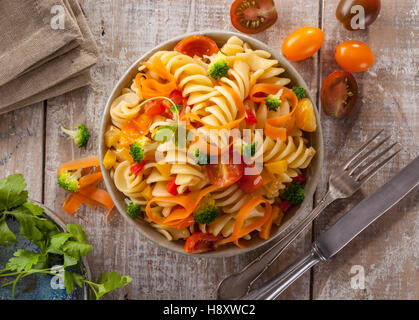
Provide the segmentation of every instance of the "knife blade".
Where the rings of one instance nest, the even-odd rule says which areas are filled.
[[[285,270],[259,288],[251,292],[241,299],[248,300],[272,300],[276,298],[292,283],[308,270],[322,260],[326,260],[332,257],[348,244],[355,237],[382,215],[395,205],[419,184],[419,156],[403,169],[387,183],[371,195],[361,202],[324,233],[323,232],[314,243],[309,251]]]
[[[418,157],[403,169],[387,183],[361,202],[348,213],[344,216],[328,230],[320,235],[318,239],[315,241],[315,245],[325,259],[332,257],[350,242],[354,238],[378,218],[394,206],[407,194],[419,184],[419,157]]]

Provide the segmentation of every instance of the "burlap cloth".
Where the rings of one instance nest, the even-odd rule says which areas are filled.
[[[0,0],[0,114],[59,95],[86,85],[90,83],[89,68],[98,61],[98,49],[81,8],[76,0]],[[56,26],[53,19],[62,11],[63,25]]]

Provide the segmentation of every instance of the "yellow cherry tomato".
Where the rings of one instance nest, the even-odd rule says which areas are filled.
[[[300,100],[298,104],[297,108],[295,112],[296,122],[297,127],[304,131],[309,132],[315,132],[317,128],[316,118],[314,110],[314,107],[312,103],[309,98],[305,98],[301,100]]]
[[[321,47],[324,41],[324,34],[322,30],[318,28],[314,27],[303,27],[298,29],[293,32],[287,37],[282,45],[282,53],[288,60],[293,61],[298,61],[303,60],[310,57],[316,53]]]
[[[369,47],[364,42],[351,40],[350,41],[346,41],[338,45],[335,53],[335,57],[336,61],[342,68],[352,72],[361,72],[365,71],[371,67],[374,62],[374,57],[373,53]]]

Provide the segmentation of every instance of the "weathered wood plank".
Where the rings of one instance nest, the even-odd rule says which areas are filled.
[[[42,201],[43,194],[42,187],[43,177],[42,173],[43,169],[44,111],[43,103],[39,103],[23,109],[0,115],[0,179],[12,174],[19,173],[24,174],[28,187],[30,198],[37,201]]]
[[[128,66],[139,56],[159,43],[177,35],[197,30],[216,29],[234,30],[230,23],[229,12],[229,2],[219,0],[215,1],[193,0],[169,1],[149,1],[82,1],[82,5],[93,33],[98,42],[102,59],[92,70],[93,84],[90,88],[82,89],[58,98],[49,100],[47,113],[45,186],[46,202],[50,207],[55,208],[61,218],[68,222],[75,222],[83,224],[95,249],[89,259],[95,279],[104,270],[112,270],[131,275],[134,279],[133,284],[108,296],[115,299],[206,299],[215,297],[215,290],[217,282],[229,274],[238,270],[255,257],[258,252],[227,259],[212,259],[194,258],[172,253],[148,241],[137,233],[119,217],[110,225],[105,224],[102,213],[98,210],[94,211],[84,208],[74,217],[66,216],[60,208],[66,194],[57,188],[55,174],[60,163],[84,155],[96,153],[100,121],[107,97],[117,80]],[[300,26],[301,17],[306,17],[303,24],[318,25],[318,5],[300,1],[280,1],[280,23],[257,37],[279,51],[282,40],[289,32]],[[75,125],[83,121],[92,131],[92,138],[86,150],[80,151],[66,138],[59,133],[59,125]],[[316,87],[317,66],[315,58],[296,65],[315,93]],[[295,284],[283,298],[309,299],[309,274]],[[286,264],[303,250],[311,236],[309,232],[303,239],[295,244],[290,254],[283,257]],[[275,266],[275,270],[285,263]]]
[[[326,146],[325,162],[322,180],[318,193],[319,199],[324,194],[328,175],[369,136],[381,129],[385,129],[387,134],[391,136],[393,141],[399,141],[404,150],[390,164],[383,169],[350,201],[340,202],[330,207],[316,223],[316,231],[324,230],[340,216],[367,195],[375,190],[418,155],[419,118],[417,108],[419,85],[418,79],[419,43],[417,37],[417,17],[418,5],[417,1],[382,1],[381,17],[367,30],[352,32],[346,31],[336,19],[334,15],[338,0],[323,1],[323,22],[326,39],[321,58],[322,80],[331,72],[340,68],[334,60],[334,50],[340,41],[354,39],[363,41],[371,46],[376,58],[375,65],[367,72],[355,75],[360,88],[360,99],[352,117],[344,121],[336,121],[324,115],[322,120]],[[419,192],[416,190],[402,202],[364,232],[330,262],[315,268],[313,280],[313,299],[415,299],[419,298],[418,257],[419,238],[418,217],[419,207],[418,200]],[[363,266],[365,271],[365,290],[356,290],[351,288],[351,268],[355,265]]]

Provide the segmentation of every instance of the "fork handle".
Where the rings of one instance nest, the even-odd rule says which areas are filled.
[[[219,285],[217,295],[218,299],[239,299],[248,293],[252,286],[252,285],[281,254],[286,249],[290,243],[294,241],[315,218],[331,203],[337,199],[329,191],[319,203],[313,211],[296,226],[282,239],[277,242],[252,262],[239,272],[224,279]]]
[[[318,251],[314,245],[311,250],[284,271],[277,276],[272,280],[265,284],[260,288],[255,290],[248,295],[243,298],[245,300],[273,300],[277,298],[283,291],[308,270],[322,260],[325,260],[323,256]]]

